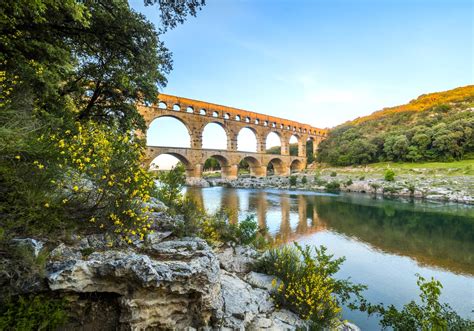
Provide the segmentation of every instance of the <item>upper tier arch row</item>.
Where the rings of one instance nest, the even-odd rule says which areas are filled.
[[[312,137],[323,138],[327,136],[328,130],[326,129],[316,128],[309,125],[281,118],[239,109],[215,104],[191,99],[164,94],[160,94],[158,105],[146,105],[147,107],[156,108],[169,111],[190,113],[199,116],[207,117],[244,124],[248,126],[260,127],[289,133],[302,134]]]

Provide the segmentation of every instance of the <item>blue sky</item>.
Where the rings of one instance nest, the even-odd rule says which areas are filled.
[[[168,84],[163,92],[240,108],[290,119],[320,127],[331,127],[388,106],[403,104],[423,93],[445,90],[473,83],[473,1],[444,0],[351,0],[207,0],[207,5],[193,18],[162,36],[162,40],[173,53],[174,69],[168,77]],[[157,7],[144,7],[140,0],[132,0],[132,7],[143,13],[153,22],[158,22]],[[167,132],[176,132],[176,126],[159,125],[161,134],[153,132],[153,140],[160,144],[167,143]],[[243,139],[241,146],[249,140]]]

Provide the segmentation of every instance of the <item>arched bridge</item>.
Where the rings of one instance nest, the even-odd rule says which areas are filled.
[[[153,159],[162,154],[167,154],[175,156],[185,165],[188,178],[201,178],[204,164],[208,158],[213,157],[221,164],[222,178],[237,178],[238,165],[241,160],[246,160],[250,167],[251,174],[255,176],[266,176],[267,166],[272,163],[276,175],[288,175],[292,169],[301,171],[306,165],[306,141],[313,140],[313,154],[320,141],[326,137],[327,130],[276,117],[200,101],[164,94],[160,94],[158,105],[147,106],[141,104],[138,109],[143,116],[148,128],[153,120],[160,117],[174,117],[183,123],[187,129],[191,140],[190,144],[191,148],[179,148],[163,146],[148,146],[146,159],[144,160],[145,166],[149,166]],[[202,134],[205,126],[210,123],[217,123],[225,130],[227,137],[227,150],[206,149],[202,149]],[[257,141],[256,152],[245,152],[237,150],[237,139],[239,132],[242,128],[247,128],[253,131]],[[281,145],[281,155],[266,154],[266,138],[271,132],[275,132],[280,137]],[[290,156],[290,140],[293,135],[298,139],[298,156]]]

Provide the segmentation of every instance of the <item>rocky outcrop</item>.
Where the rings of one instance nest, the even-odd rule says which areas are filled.
[[[82,256],[80,248],[61,245],[52,252],[52,259],[47,268],[47,278],[50,289],[54,291],[81,293],[113,293],[119,296],[121,326],[138,330],[148,328],[184,328],[188,326],[203,326],[212,324],[213,320],[219,319],[222,314],[222,296],[221,298],[219,263],[209,246],[200,238],[185,238],[169,241],[159,242],[142,249],[143,253],[132,249],[111,249],[94,252],[86,257]]]
[[[239,246],[235,247],[228,247],[223,249],[217,253],[221,268],[229,272],[238,273],[247,273],[251,270],[253,263],[255,263],[260,254],[255,250],[248,246]]]
[[[50,252],[44,273],[32,272],[29,283],[34,279],[42,286],[22,286],[20,293],[34,293],[39,292],[56,297],[63,297],[67,303],[69,320],[60,330],[145,330],[156,329],[191,330],[196,329],[219,330],[289,330],[306,329],[307,323],[290,311],[276,308],[271,298],[274,277],[251,271],[251,267],[260,254],[250,247],[240,246],[221,248],[216,252],[201,238],[173,238],[170,231],[152,233],[143,241],[136,241],[129,246],[102,234],[90,235],[83,237],[73,236],[68,244],[60,243]],[[23,247],[33,256],[38,256],[49,244],[26,238],[12,241],[12,247]]]

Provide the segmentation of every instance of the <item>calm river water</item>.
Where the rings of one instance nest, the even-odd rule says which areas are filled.
[[[336,257],[345,256],[346,260],[337,276],[343,278],[351,277],[354,282],[367,284],[369,287],[364,296],[374,303],[394,304],[400,306],[418,297],[415,274],[419,273],[426,278],[434,277],[443,283],[442,301],[447,302],[463,316],[473,318],[474,300],[474,207],[461,205],[419,202],[405,202],[400,200],[376,199],[365,195],[345,194],[337,195],[298,191],[237,189],[218,187],[206,188],[188,188],[186,193],[211,212],[216,211],[222,207],[239,211],[238,217],[242,218],[249,214],[255,214],[260,226],[266,226],[274,237],[283,243],[297,242],[302,244],[323,245]],[[343,313],[344,318],[354,322],[364,330],[380,330],[376,317],[367,318],[366,314],[345,309]]]

